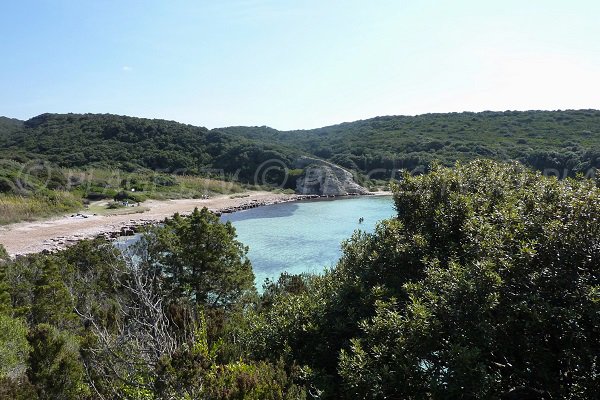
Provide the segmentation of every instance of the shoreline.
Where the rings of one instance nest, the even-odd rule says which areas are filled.
[[[11,257],[43,252],[51,252],[63,249],[72,245],[81,240],[90,239],[102,236],[110,240],[125,236],[131,236],[142,226],[158,223],[176,213],[183,215],[189,214],[196,208],[205,207],[218,215],[232,213],[259,207],[283,203],[313,200],[328,200],[345,199],[373,195],[391,195],[391,192],[374,192],[364,195],[328,196],[288,194],[280,194],[256,191],[232,195],[221,195],[206,199],[149,200],[143,204],[147,209],[144,213],[108,215],[100,216],[82,212],[71,215],[66,215],[45,220],[30,222],[21,222],[0,227],[0,242],[5,248]]]

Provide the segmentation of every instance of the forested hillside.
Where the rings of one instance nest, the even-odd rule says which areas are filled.
[[[3,136],[8,135],[22,128],[23,126],[23,121],[18,120],[4,117],[0,117],[0,141]]]
[[[15,130],[11,125],[0,125],[0,157],[16,159],[20,161],[41,158],[63,167],[100,167],[130,171],[144,169],[191,174],[196,174],[215,168],[234,174],[241,168],[236,178],[248,181],[262,162],[272,159],[279,159],[290,164],[297,152],[269,143],[263,143],[217,131],[170,121],[145,119],[102,114],[66,115],[44,114],[24,122],[22,129]]]
[[[62,115],[44,114],[24,122],[5,118],[0,119],[0,225],[77,211],[89,202],[114,200],[140,202],[146,199],[191,198],[243,191],[239,183],[247,183],[253,188],[278,188],[285,179],[284,165],[290,165],[300,152],[279,145],[238,137],[225,133],[168,121],[106,115]],[[101,206],[100,212],[105,212],[112,207],[119,207],[119,202]],[[267,165],[270,160],[277,160],[274,169]]]
[[[460,113],[381,117],[304,131],[280,131],[265,127],[230,127],[211,130],[175,122],[110,115],[44,114],[23,123],[6,119],[0,120],[0,157],[19,159],[43,158],[64,167],[98,166],[128,170],[143,168],[170,172],[184,170],[188,173],[200,173],[212,168],[224,171],[242,181],[251,181],[262,162],[274,159],[280,160],[291,169],[295,158],[302,154],[316,156],[378,179],[390,179],[397,169],[426,169],[435,159],[445,165],[452,165],[456,160],[467,161],[479,158],[488,158],[502,161],[515,160],[539,170],[554,169],[561,175],[574,175],[579,172],[587,173],[590,168],[600,166],[600,110],[573,110],[569,111],[548,111]]]
[[[539,170],[550,168],[573,175],[578,172],[586,173],[589,168],[600,166],[600,111],[592,110],[570,111],[518,111],[473,113],[429,114],[414,116],[388,116],[341,124],[312,130],[283,132],[265,127],[233,127],[220,130],[253,139],[290,146],[354,170],[359,170],[373,177],[390,178],[392,169],[401,168],[412,170],[419,167],[426,168],[435,160],[449,166],[458,160],[466,161],[478,158],[488,158],[498,160],[516,160]],[[381,168],[386,171],[374,171]]]

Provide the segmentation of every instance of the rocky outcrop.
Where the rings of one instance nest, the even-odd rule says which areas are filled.
[[[262,201],[257,200],[253,200],[250,202],[243,203],[240,205],[226,208],[222,208],[216,211],[214,211],[216,215],[220,216],[226,214],[233,213],[259,207],[278,204],[318,198],[320,196],[314,195],[295,195],[290,197],[282,199]]]
[[[296,193],[304,195],[337,196],[367,194],[368,190],[355,182],[351,172],[335,164],[319,159],[307,157],[302,157],[295,161],[295,168],[304,170],[303,175],[298,178],[296,182]]]

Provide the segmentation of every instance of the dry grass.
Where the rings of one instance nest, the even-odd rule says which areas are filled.
[[[0,195],[0,225],[4,225],[21,221],[29,221],[79,210],[82,206],[81,201],[71,193],[57,191],[45,196],[40,196],[26,197],[14,195]]]
[[[21,221],[31,221],[76,211],[82,209],[83,198],[89,193],[102,193],[112,197],[122,190],[136,196],[137,201],[143,201],[148,198],[160,200],[171,199],[198,198],[223,194],[235,194],[246,190],[239,183],[220,181],[215,179],[193,176],[179,176],[151,173],[129,173],[104,169],[77,170],[59,169],[56,175],[62,178],[50,182],[53,186],[34,176],[27,175],[25,181],[29,183],[27,193],[13,190],[15,175],[19,173],[19,164],[3,163],[0,167],[0,175],[10,184],[9,191],[0,194],[0,226]],[[145,207],[121,211],[98,209],[93,213],[102,214],[120,214],[144,212]]]
[[[180,186],[180,190],[183,194],[187,193],[189,198],[205,195],[218,194],[226,194],[239,193],[244,191],[244,189],[240,184],[233,182],[229,182],[205,178],[190,176],[177,176],[177,180]]]

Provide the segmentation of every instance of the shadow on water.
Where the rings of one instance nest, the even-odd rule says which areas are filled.
[[[283,203],[279,204],[276,204],[264,207],[260,207],[228,214],[223,214],[220,221],[227,222],[225,221],[237,222],[252,219],[282,218],[287,217],[291,217],[299,207],[297,203]]]
[[[265,278],[276,279],[284,271],[292,274],[305,273],[320,273],[325,268],[334,266],[341,255],[341,242],[349,238],[356,229],[372,233],[377,221],[394,216],[394,207],[391,197],[376,196],[324,201],[307,201],[296,203],[287,203],[254,209],[224,216],[223,221],[231,221],[236,229],[238,240],[249,247],[248,255],[253,265],[257,286],[259,290]]]

